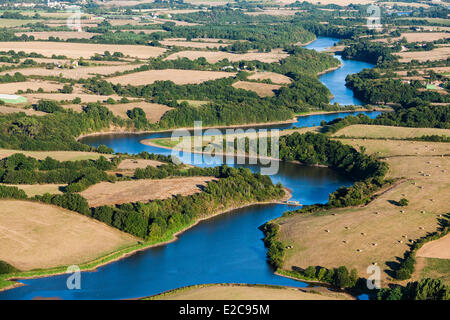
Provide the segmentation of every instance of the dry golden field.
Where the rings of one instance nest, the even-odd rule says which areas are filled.
[[[160,43],[166,46],[177,46],[181,47],[200,48],[215,48],[224,47],[229,45],[229,43],[225,43],[196,41],[188,41],[169,39],[165,39],[167,40],[160,41]]]
[[[160,120],[163,115],[168,111],[173,109],[167,106],[155,103],[141,102],[131,102],[133,103],[117,104],[105,104],[104,106],[110,110],[116,115],[124,118],[128,118],[127,111],[132,109],[136,107],[143,109],[146,114],[146,116],[149,121],[154,123]]]
[[[32,157],[41,160],[45,159],[46,157],[50,157],[59,161],[69,161],[97,159],[101,156],[103,156],[106,158],[110,158],[113,156],[106,154],[101,154],[92,152],[74,151],[26,151],[20,150],[0,149],[0,159],[10,156],[17,153],[21,153],[29,157]]]
[[[91,207],[96,207],[104,205],[118,204],[141,201],[146,202],[156,199],[164,199],[172,197],[174,195],[190,195],[201,191],[201,187],[206,185],[210,181],[215,180],[215,178],[209,177],[187,177],[185,178],[151,179],[128,181],[122,181],[114,183],[104,182],[94,185],[80,193],[88,202]]]
[[[351,125],[340,130],[333,134],[333,136],[345,136],[349,137],[374,139],[381,138],[391,138],[398,139],[415,138],[420,137],[426,135],[437,135],[450,136],[450,129],[422,128],[394,127],[390,126],[368,125]]]
[[[152,70],[140,72],[109,78],[108,81],[115,84],[119,83],[123,85],[131,84],[134,85],[144,85],[151,84],[156,81],[167,81],[169,80],[177,84],[195,84],[226,77],[230,77],[235,75],[235,73],[216,71],[183,70],[179,69],[167,69],[163,70]]]
[[[407,51],[399,53],[396,53],[396,55],[400,56],[400,62],[409,62],[412,60],[425,61],[429,61],[427,60],[433,61],[447,59],[450,55],[450,47],[441,47],[428,51],[417,51],[409,52]]]
[[[429,278],[440,279],[444,281],[448,286],[450,283],[450,259],[427,258],[416,256],[416,270],[412,276],[412,280],[416,281],[423,278]]]
[[[0,260],[4,260],[22,271],[40,268],[47,268],[59,266],[84,263],[137,242],[135,238],[129,235],[95,220],[77,213],[53,206],[30,201],[0,200]]]
[[[55,194],[61,194],[60,188],[66,185],[58,184],[32,184],[34,185],[20,184],[15,185],[9,184],[0,184],[0,185],[13,186],[25,191],[28,197],[32,197],[36,195],[42,195],[46,193]]]
[[[98,35],[98,33],[83,32],[59,31],[55,31],[49,32],[41,31],[43,32],[19,32],[15,35],[20,37],[20,36],[24,34],[28,36],[33,36],[37,40],[48,40],[51,36],[56,38],[57,37],[63,40],[66,40],[71,38],[82,39],[89,39],[96,35]]]
[[[375,0],[306,0],[306,2],[315,4],[319,4],[319,3],[323,5],[333,4],[341,6],[347,6],[350,4],[365,4],[374,3],[377,1]],[[284,4],[290,4],[295,2],[298,0],[273,0],[277,3]]]
[[[253,80],[261,81],[264,80],[270,80],[275,84],[290,84],[292,80],[288,77],[281,74],[270,72],[257,72],[247,77],[248,79]]]
[[[262,15],[284,16],[292,16],[296,14],[296,12],[302,12],[302,10],[281,9],[280,9],[264,9],[266,10],[262,10],[251,12],[246,12],[247,15],[255,16]]]
[[[261,83],[244,81],[237,81],[232,85],[234,88],[248,90],[256,92],[260,97],[265,97],[274,96],[274,90],[278,90],[281,86],[280,85],[270,84]]]
[[[449,148],[446,143],[438,143],[352,139],[339,139],[344,143],[348,143],[356,147],[363,146],[367,148],[367,153],[372,154],[381,150],[390,167],[387,177],[400,179],[397,183],[377,193],[377,197],[365,206],[336,209],[312,214],[295,215],[277,220],[281,228],[280,239],[288,245],[292,245],[293,249],[288,250],[284,265],[285,270],[295,266],[303,268],[311,265],[315,266],[334,267],[345,265],[349,268],[357,268],[361,276],[366,276],[366,267],[375,262],[383,269],[382,281],[390,280],[392,268],[396,267],[398,261],[409,248],[409,241],[425,236],[429,232],[434,232],[438,227],[438,216],[448,212],[448,203],[446,195],[450,194],[450,176],[447,171],[450,166],[449,156],[440,157],[444,154],[449,154]],[[395,203],[402,198],[407,198],[410,203],[405,207],[400,207]],[[415,154],[417,150],[421,151],[419,155]]]
[[[58,77],[61,75],[65,78],[75,79],[88,78],[93,77],[96,75],[111,75],[117,72],[129,71],[139,67],[141,65],[133,64],[128,64],[126,65],[122,64],[117,66],[111,65],[103,66],[83,67],[79,67],[72,69],[64,69],[56,68],[52,69],[40,68],[33,68],[21,69],[19,72],[26,76],[32,75],[45,76],[51,76]],[[11,73],[11,71],[0,73],[2,75],[7,73]]]
[[[235,285],[229,284],[223,285],[218,284],[214,285],[197,286],[185,288],[157,296],[152,299],[161,300],[248,300],[332,300],[351,300],[351,296],[341,293],[332,292],[322,288],[315,288],[310,290],[307,288],[300,289],[287,287],[271,287],[244,285]]]
[[[22,96],[26,97],[29,103],[35,103],[41,99],[59,101],[71,101],[76,98],[79,97],[83,103],[96,102],[103,102],[110,98],[116,100],[120,100],[121,98],[120,96],[116,95],[105,96],[101,95],[81,93],[73,93],[69,94],[59,93],[32,93],[28,94],[22,94]],[[62,105],[62,107],[69,108],[71,105]],[[73,107],[76,109],[82,107],[78,105]]]
[[[244,60],[249,61],[257,60],[263,62],[269,63],[276,62],[288,56],[289,54],[273,50],[275,51],[268,53],[256,53],[252,52],[243,54],[235,54],[226,52],[216,51],[181,51],[170,55],[165,59],[172,60],[185,57],[192,60],[194,60],[203,57],[210,63],[215,63],[224,59],[227,59],[232,62],[240,61]]]
[[[0,114],[7,114],[23,112],[28,115],[45,116],[47,113],[39,111],[35,111],[34,109],[25,109],[20,107],[16,107],[0,106]]]
[[[35,42],[0,42],[0,51],[7,51],[11,50],[18,51],[23,51],[27,53],[35,52],[51,58],[52,54],[59,55],[64,55],[70,58],[78,59],[79,57],[87,58],[92,56],[96,53],[102,54],[106,51],[115,52],[122,52],[124,55],[141,59],[160,56],[166,50],[162,48],[148,46],[130,45],[93,44],[83,43],[48,42],[33,41]]]
[[[421,257],[431,258],[446,259],[450,259],[450,235],[443,237],[443,238],[426,243],[422,248],[420,248],[416,254],[416,256]]]
[[[154,160],[142,159],[126,159],[121,162],[117,168],[117,169],[122,170],[134,170],[138,168],[146,168],[147,166],[151,166],[155,167],[159,166],[163,164],[163,162],[158,161]]]
[[[400,2],[380,2],[380,4],[392,6],[396,5],[397,6],[406,6],[420,8],[425,8],[429,7],[429,5],[424,3],[410,2],[404,2],[398,1]]]
[[[450,33],[442,32],[416,32],[414,33],[403,33],[401,34],[401,38],[405,37],[406,38],[408,42],[426,42],[450,38]]]
[[[63,87],[63,84],[40,80],[35,80],[31,81],[6,83],[0,84],[0,94],[14,94],[21,90],[25,92],[27,90],[31,90],[36,91],[41,88],[46,92],[56,92]]]

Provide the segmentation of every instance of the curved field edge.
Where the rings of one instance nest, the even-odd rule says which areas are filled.
[[[300,288],[287,286],[258,284],[236,283],[211,283],[188,286],[170,290],[151,296],[142,298],[141,300],[160,300],[185,299],[187,298],[192,299],[191,294],[198,295],[195,300],[204,298],[209,300],[211,295],[207,292],[203,293],[200,291],[212,289],[219,295],[219,299],[232,300],[248,299],[257,300],[251,296],[256,292],[261,295],[258,300],[267,300],[282,299],[286,298],[285,294],[292,294],[289,298],[301,300],[316,300],[314,297],[318,298],[317,300],[352,300],[356,298],[342,292],[333,292],[323,287],[305,288]],[[232,292],[240,289],[252,291],[251,295],[250,292]],[[235,297],[235,294],[239,294],[239,297]],[[220,295],[226,295],[226,299]],[[231,294],[234,297],[227,297]],[[279,292],[280,296],[276,296]]]
[[[270,201],[258,202],[247,202],[237,206],[232,206],[220,210],[209,216],[197,219],[173,232],[165,235],[158,240],[146,242],[140,242],[137,244],[126,247],[100,257],[91,261],[78,265],[82,272],[94,271],[100,267],[125,258],[140,251],[146,250],[155,247],[164,245],[177,240],[179,235],[203,221],[221,214],[224,214],[240,208],[260,204],[277,203],[277,200],[287,200],[291,195],[285,188],[285,195],[281,198]],[[17,281],[21,279],[28,279],[45,277],[65,274],[68,266],[61,266],[47,269],[38,269],[29,271],[12,273],[0,275],[0,291],[8,290],[23,285]]]

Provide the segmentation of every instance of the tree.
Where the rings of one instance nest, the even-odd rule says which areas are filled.
[[[64,110],[56,101],[50,100],[39,100],[37,104],[34,108],[35,110],[44,112],[49,113],[53,113],[59,111],[64,111]]]
[[[340,288],[350,287],[352,283],[351,282],[348,270],[347,269],[345,266],[339,266],[341,267],[337,268],[334,278],[333,284]]]
[[[305,269],[304,274],[307,278],[314,279],[315,277],[316,271],[314,267],[312,266],[310,266]]]

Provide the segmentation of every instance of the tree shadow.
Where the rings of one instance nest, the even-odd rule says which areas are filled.
[[[393,205],[397,206],[401,206],[401,205],[398,201],[392,200],[388,200],[386,201]]]

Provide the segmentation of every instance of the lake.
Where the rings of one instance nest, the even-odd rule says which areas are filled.
[[[101,267],[96,272],[84,272],[81,276],[81,290],[68,290],[66,286],[67,275],[52,276],[44,278],[20,280],[25,286],[20,287],[0,293],[0,299],[32,299],[38,297],[52,297],[64,299],[122,299],[143,297],[183,286],[208,283],[231,283],[272,284],[303,287],[308,284],[275,275],[266,261],[266,249],[262,243],[263,233],[257,228],[269,220],[277,218],[291,208],[280,204],[271,205],[256,205],[235,210],[202,222],[180,235],[177,241],[161,246],[142,251],[126,258]],[[280,182],[293,191],[293,199],[303,204],[323,203],[327,202],[329,194],[342,186],[348,186],[353,183],[349,178],[327,168],[308,167],[292,163],[280,163],[280,171],[271,177],[274,183]],[[154,133],[150,134],[128,134],[85,137],[82,141],[95,147],[103,143],[118,152],[138,153],[144,151],[168,155],[172,151],[140,144],[140,140],[144,139],[170,136],[170,133]],[[346,74],[358,72],[369,66],[365,63],[344,60],[342,68],[321,76],[320,80],[329,87],[339,104],[360,104],[342,82]],[[300,117],[292,124],[269,126],[270,128],[287,129],[285,128],[319,125],[322,120],[329,121],[350,113],[336,113]],[[332,45],[337,40],[330,38],[320,38],[306,47],[321,50]],[[257,165],[243,165],[255,172],[261,168]],[[371,117],[376,117],[380,112],[364,112]],[[235,166],[231,160],[230,165]]]

